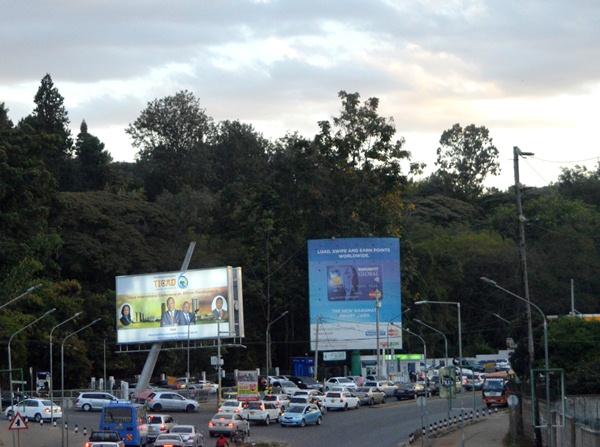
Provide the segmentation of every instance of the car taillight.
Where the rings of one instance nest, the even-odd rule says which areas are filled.
[[[233,422],[230,422],[226,425],[229,427],[233,427],[234,426]]]
[[[276,405],[276,406],[280,406],[278,405],[280,404],[277,400]]]
[[[260,403],[259,408],[260,410],[264,410],[264,406],[261,404]]]
[[[86,442],[84,447],[90,447],[91,445],[91,443],[90,442]]]
[[[220,408],[219,407],[218,412],[222,412],[222,408]]]
[[[150,402],[153,402],[153,398],[148,398],[149,403]]]
[[[235,413],[239,413],[240,411],[239,407],[238,409],[237,407],[235,410]]]
[[[44,411],[46,413],[50,413],[50,408],[45,408]]]
[[[165,425],[161,425],[160,430],[161,431],[165,431],[166,429]]]
[[[209,422],[208,426],[210,427],[214,427],[214,423],[212,422],[213,421]]]
[[[345,400],[342,398],[340,398],[340,402],[343,402]]]

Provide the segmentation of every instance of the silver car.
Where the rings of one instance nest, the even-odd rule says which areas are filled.
[[[178,434],[184,439],[186,447],[203,447],[203,436],[199,429],[192,425],[177,425],[172,428],[170,432],[172,434]]]
[[[364,386],[366,387],[359,387],[355,392],[356,396],[359,398],[361,405],[371,405],[385,403],[387,396],[385,392],[380,389],[376,387]]]
[[[218,434],[224,434],[230,436],[239,431],[244,432],[248,437],[250,433],[250,429],[249,422],[244,419],[240,414],[234,413],[216,413],[208,423],[209,435],[212,437]]]
[[[148,409],[156,412],[167,411],[180,411],[195,412],[199,407],[198,403],[194,400],[188,399],[178,393],[172,392],[153,392],[147,397],[145,404]]]

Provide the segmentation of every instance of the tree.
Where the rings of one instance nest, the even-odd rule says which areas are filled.
[[[73,172],[71,163],[73,148],[73,143],[69,126],[68,114],[64,106],[64,99],[55,86],[49,73],[41,79],[41,84],[34,98],[35,107],[33,113],[19,122],[20,127],[30,125],[37,133],[41,135],[44,142],[43,150],[40,154],[48,169],[59,182],[59,188],[63,190],[71,188],[73,180]]]
[[[197,178],[207,171],[202,164],[205,158],[201,156],[204,151],[207,139],[213,134],[213,121],[200,106],[200,102],[191,92],[183,91],[174,95],[150,102],[133,124],[129,125],[126,130],[133,140],[133,146],[139,149],[137,157],[143,163],[146,180],[146,192],[152,200],[166,189],[173,194],[180,192],[183,185],[198,182]]]
[[[439,168],[436,174],[441,178],[448,191],[458,197],[470,200],[480,195],[483,191],[483,182],[488,175],[498,175],[500,171],[498,160],[498,149],[493,145],[488,129],[483,126],[479,127],[472,124],[463,129],[459,124],[455,124],[451,129],[444,131],[440,139],[441,146],[437,150],[437,159],[435,163]]]
[[[75,148],[76,157],[75,164],[77,168],[78,178],[78,190],[82,191],[95,190],[103,190],[108,180],[109,170],[109,165],[112,159],[109,153],[104,149],[105,145],[95,136],[89,133],[87,123],[83,120],[80,127],[80,132],[77,137]]]

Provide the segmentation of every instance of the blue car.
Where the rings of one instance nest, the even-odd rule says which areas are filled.
[[[309,424],[321,425],[322,421],[322,413],[316,405],[312,404],[306,404],[304,405],[293,405],[285,411],[285,413],[281,416],[279,421],[282,426],[299,426],[303,427]]]

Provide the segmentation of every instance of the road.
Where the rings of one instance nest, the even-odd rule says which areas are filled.
[[[410,433],[420,428],[422,424],[437,423],[447,418],[448,406],[446,401],[436,397],[428,399],[425,408],[419,407],[415,401],[398,401],[390,398],[386,404],[339,412],[327,412],[321,426],[308,426],[304,428],[282,427],[278,424],[267,426],[251,425],[251,442],[283,442],[292,447],[319,446],[328,446],[332,443],[342,446],[368,446],[373,444],[375,435],[377,447],[395,447],[409,437]],[[63,447],[63,436],[60,422],[55,428],[45,422],[43,426],[29,421],[29,430],[9,431],[9,421],[3,419],[0,423],[0,446],[13,446],[13,433],[15,437],[14,447]],[[87,413],[71,409],[66,412],[68,428],[64,437],[64,445],[68,447],[79,447],[84,445],[87,438],[83,435],[84,427],[88,435],[91,430],[98,428],[101,413],[95,412]],[[207,424],[216,411],[216,402],[203,403],[201,410],[195,413],[171,413],[179,424],[194,424],[205,434],[205,447],[212,447],[216,441],[208,436]],[[464,407],[472,410],[473,400],[466,395]],[[460,410],[451,412],[452,417],[460,415]],[[477,400],[478,407],[480,411],[485,407]],[[459,407],[459,401],[454,401],[454,407]],[[376,434],[372,429],[376,427]]]

